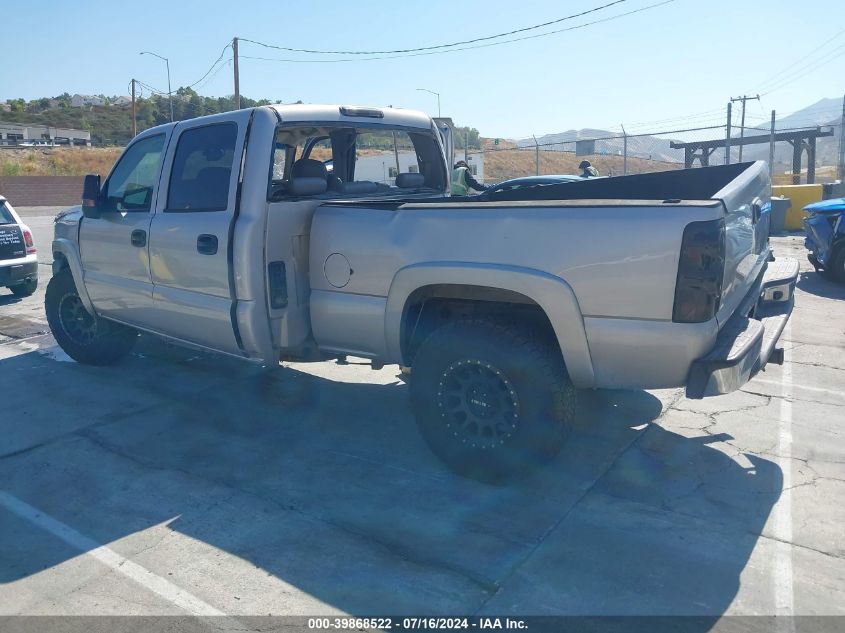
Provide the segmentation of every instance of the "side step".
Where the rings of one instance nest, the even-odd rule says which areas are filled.
[[[762,283],[762,293],[761,300],[764,304],[770,302],[785,302],[791,300],[793,291],[799,275],[799,263],[797,259],[791,258],[780,258],[769,264],[763,276]]]

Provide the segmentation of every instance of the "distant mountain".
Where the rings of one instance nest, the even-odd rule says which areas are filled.
[[[809,106],[781,118],[776,117],[775,124],[776,130],[833,126],[834,136],[817,139],[816,156],[817,166],[836,164],[838,157],[842,103],[842,98],[825,98]],[[775,165],[792,166],[792,148],[787,142],[779,142],[775,148]],[[769,144],[745,146],[743,159],[758,160],[769,160]],[[761,124],[749,129],[745,135],[767,134],[770,130],[770,124]]]
[[[776,130],[784,129],[835,125],[833,137],[820,138],[817,142],[817,165],[835,165],[837,160],[839,143],[839,124],[842,112],[842,98],[825,98],[807,107],[780,118],[776,118]],[[572,129],[564,132],[543,135],[536,139],[542,149],[573,152],[577,140],[601,139],[595,141],[595,155],[621,155],[623,150],[623,139],[620,133],[600,129],[584,128],[579,130]],[[670,148],[670,140],[679,140],[655,136],[630,136],[628,140],[628,156],[632,157],[671,162],[684,162],[684,151]],[[769,154],[768,144],[744,146],[743,160],[768,160]],[[775,163],[791,166],[793,149],[786,142],[776,143]],[[746,127],[746,136],[768,133],[770,125],[766,123]],[[519,148],[534,148],[534,138],[515,140]],[[720,163],[723,151],[717,151],[713,160]],[[711,130],[713,139],[720,136],[719,130]],[[731,155],[737,160],[738,150],[734,148]],[[734,130],[734,135],[739,137],[739,130]]]
[[[569,130],[565,132],[544,135],[537,138],[537,143],[541,146],[541,150],[550,151],[563,151],[574,152],[576,141],[596,139],[595,144],[594,155],[622,155],[625,141],[620,133],[599,129],[585,128],[580,130]],[[647,135],[645,136],[629,136],[627,149],[629,157],[640,158],[666,162],[683,163],[684,157],[684,151],[670,148],[670,139]],[[520,139],[516,141],[517,146],[523,148],[534,148],[534,138],[529,139]]]
[[[781,118],[776,117],[776,128],[812,127],[822,125],[838,124],[842,114],[842,98],[824,98],[814,104]],[[755,126],[768,131],[769,124]]]

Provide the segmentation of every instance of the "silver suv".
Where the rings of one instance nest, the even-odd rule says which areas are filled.
[[[13,208],[4,197],[0,196],[0,287],[4,286],[9,288],[15,296],[28,296],[33,294],[37,288],[38,276],[36,249],[33,240],[33,234],[29,227],[24,224]]]

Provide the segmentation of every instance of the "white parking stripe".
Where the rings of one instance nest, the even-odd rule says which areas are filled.
[[[92,557],[192,615],[203,616],[220,616],[225,614],[162,577],[131,561],[107,547],[80,533],[69,526],[39,510],[5,491],[0,491],[0,505],[19,517],[54,535],[69,545]]]
[[[774,584],[775,616],[788,616],[779,621],[778,631],[794,631],[794,621],[791,617],[794,611],[792,544],[792,464],[791,460],[792,440],[792,379],[791,350],[786,348],[782,371],[782,386],[778,432],[777,462],[782,472],[782,493],[773,510],[773,531],[777,541],[775,545]],[[788,322],[784,332],[784,337],[789,339],[790,323]]]
[[[787,391],[783,392],[785,396],[792,397],[792,392],[793,388],[802,389],[822,393],[831,394],[845,398],[845,391],[841,391],[827,388],[822,388],[792,383],[791,374],[788,383],[783,380],[779,381],[763,379],[754,377],[752,385],[756,383],[774,386],[780,386]],[[785,359],[790,354],[790,350],[785,350]]]

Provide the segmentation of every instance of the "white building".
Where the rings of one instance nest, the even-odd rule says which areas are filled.
[[[71,107],[101,106],[106,105],[106,101],[100,97],[92,95],[86,95],[74,94],[71,98]]]
[[[91,136],[89,131],[28,124],[6,123],[0,122],[0,145],[9,146],[57,145],[91,146]]]

